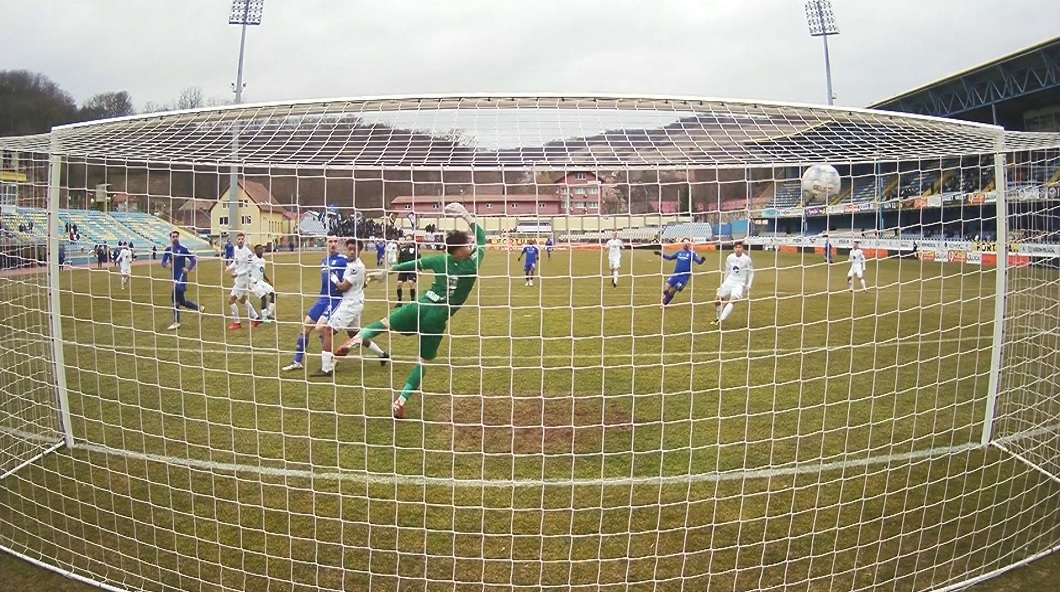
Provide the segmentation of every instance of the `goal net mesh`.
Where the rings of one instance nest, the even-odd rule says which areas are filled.
[[[0,549],[117,590],[573,589],[953,590],[1046,554],[1060,545],[1058,304],[1060,137],[879,112],[698,100],[555,97],[458,97],[293,103],[156,115],[59,128],[46,136],[0,140],[14,190],[3,211],[5,265],[0,280]],[[452,201],[464,204],[486,237],[471,297],[448,321],[435,357],[427,327],[374,337],[388,358],[363,348],[337,359],[333,376],[315,377],[323,361],[319,327],[302,341],[303,321],[328,286],[329,234],[340,254],[357,237],[366,269],[391,269],[409,248],[423,260],[443,255],[447,232],[470,228],[443,210]],[[426,270],[415,276],[390,273],[365,287],[364,327],[430,296],[434,275]],[[275,317],[254,319],[269,307],[268,293],[249,292],[246,309],[227,263],[227,241],[262,247],[265,273],[275,292]],[[754,278],[730,304],[715,301],[738,241],[753,264]],[[811,164],[832,164],[843,182],[831,193],[805,194],[799,178]],[[392,418],[392,401],[406,389],[405,419]],[[171,259],[171,231],[190,254]],[[696,255],[688,276],[680,269],[686,248]],[[338,326],[333,348],[349,338]]]

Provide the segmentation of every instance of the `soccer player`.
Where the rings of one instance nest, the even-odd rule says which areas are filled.
[[[386,319],[371,324],[341,347],[346,351],[385,331],[419,335],[419,360],[409,374],[401,392],[392,405],[393,416],[397,419],[404,418],[404,407],[407,400],[421,385],[425,363],[435,359],[449,320],[464,304],[476,282],[478,270],[485,253],[486,233],[461,203],[450,203],[443,209],[447,215],[462,217],[475,234],[474,243],[465,231],[450,231],[445,239],[446,253],[398,264],[392,271],[402,273],[414,269],[434,271],[434,280],[430,288],[415,302],[392,311]],[[372,277],[382,277],[384,271],[372,271]]]
[[[711,324],[719,325],[730,315],[733,309],[733,301],[741,299],[750,288],[753,282],[754,270],[750,257],[744,253],[744,247],[742,242],[734,242],[733,251],[725,260],[724,279],[716,294],[714,303],[717,319]]]
[[[398,262],[398,245],[395,240],[386,241],[385,251],[386,253],[386,267],[389,268]]]
[[[852,248],[849,254],[849,259],[851,267],[847,275],[847,287],[849,291],[853,292],[853,278],[856,276],[860,281],[861,287],[863,291],[867,290],[864,274],[866,263],[866,258],[863,250],[861,249],[859,241],[853,241]]]
[[[545,245],[547,257],[550,261],[554,245],[553,239],[550,235],[546,240]]]
[[[119,248],[117,259],[119,266],[121,278],[121,288],[124,290],[130,281],[131,273],[132,253],[131,249],[125,246]]]
[[[521,262],[524,256],[527,258],[524,264],[525,286],[533,286],[533,277],[536,270],[536,265],[539,254],[538,246],[528,242],[523,248],[517,260]]]
[[[383,267],[385,262],[387,242],[383,240],[379,240],[375,242],[376,256],[376,267]]]
[[[245,244],[245,237],[244,233],[237,233],[236,242],[232,260],[226,268],[234,279],[234,283],[228,301],[230,308],[231,322],[227,330],[239,330],[241,326],[237,301],[245,305],[248,316],[253,326],[257,326],[261,321],[257,312],[247,297],[251,287],[251,280],[250,276],[253,265],[254,253]]]
[[[622,251],[624,247],[623,243],[618,237],[617,230],[609,241],[605,245],[608,251],[609,269],[611,273],[612,283],[612,287],[617,287],[618,283],[619,272],[621,265],[621,261]]]
[[[339,239],[333,235],[327,237],[327,246],[328,252],[321,262],[321,286],[318,298],[306,314],[296,344],[295,356],[292,362],[281,369],[285,371],[291,371],[303,368],[303,361],[308,338],[314,329],[323,329],[332,311],[337,305],[342,295],[331,276],[336,275],[341,283],[347,264],[347,259],[339,252]]]
[[[170,233],[171,245],[166,248],[161,261],[162,269],[172,269],[173,287],[172,295],[173,313],[173,322],[167,330],[176,330],[181,326],[180,319],[180,307],[205,312],[205,307],[186,299],[187,277],[196,264],[196,257],[183,245],[179,241],[180,234],[176,230]]]
[[[344,329],[354,335],[361,330],[361,317],[365,301],[364,288],[367,282],[366,268],[360,257],[362,246],[358,239],[348,239],[346,243],[347,252],[346,257],[347,263],[342,279],[333,273],[329,278],[337,290],[342,293],[341,300],[330,316],[327,325],[321,329],[322,342],[321,369],[311,375],[317,377],[327,377],[333,375],[336,354],[345,355],[349,350],[343,350],[333,353],[333,336]],[[381,365],[385,365],[390,356],[375,343],[366,339],[361,344],[379,357]]]
[[[682,249],[672,254],[664,254],[659,251],[654,251],[654,254],[662,256],[663,260],[676,260],[674,269],[663,288],[662,307],[668,305],[676,294],[684,289],[691,278],[691,264],[694,260],[700,266],[705,260],[693,250],[690,242],[686,239],[682,243]]]
[[[226,266],[232,262],[235,253],[235,249],[230,239],[228,239],[223,247],[222,253],[223,261]]]
[[[250,273],[250,292],[260,300],[261,320],[268,321],[275,319],[275,290],[265,271],[266,262],[264,258],[264,246],[260,244],[254,246],[254,256]]]
[[[404,263],[409,263],[405,267],[407,270],[399,272],[397,278],[397,286],[396,291],[398,304],[396,306],[400,307],[403,299],[403,287],[407,284],[410,288],[410,302],[416,301],[416,285],[417,275],[415,270],[416,266],[410,264],[419,259],[420,254],[413,238],[407,237],[397,253],[397,261],[396,266],[391,267],[394,269]]]

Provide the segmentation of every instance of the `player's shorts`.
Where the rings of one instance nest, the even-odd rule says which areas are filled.
[[[619,258],[609,258],[609,268],[612,269],[620,268],[621,266],[621,259]]]
[[[400,272],[397,276],[397,282],[415,282],[417,275],[415,272]]]
[[[388,318],[389,325],[391,330],[405,335],[419,334],[419,356],[425,360],[432,360],[436,357],[450,317],[448,305],[443,304],[439,305],[415,301],[393,311]]]
[[[336,330],[357,329],[361,328],[361,318],[363,310],[363,303],[350,301],[341,301],[332,313],[328,319],[328,326]]]
[[[322,318],[326,320],[329,318],[334,307],[338,301],[328,296],[322,296],[315,302],[307,312],[306,315],[312,322],[316,323]]]
[[[249,277],[245,276],[236,276],[231,292],[231,296],[239,298],[247,294],[251,288]]]
[[[387,258],[387,262],[391,265],[398,263],[396,254],[392,254],[394,255],[389,255]]]
[[[682,291],[685,287],[691,278],[691,274],[673,274],[668,278],[667,283],[668,285],[674,287],[678,291]]]
[[[269,294],[274,292],[273,286],[264,281],[258,281],[252,283],[251,292],[256,298],[261,298]]]
[[[536,262],[532,264],[524,264],[524,270],[523,268],[524,273],[529,273],[535,270],[536,266]]]
[[[127,276],[131,275],[131,267],[123,266],[120,269],[120,274],[123,276]]]
[[[721,298],[739,299],[742,298],[745,288],[743,284],[734,282],[724,281],[717,291],[717,296]]]

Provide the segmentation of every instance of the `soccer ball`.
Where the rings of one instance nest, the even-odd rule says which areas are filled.
[[[825,164],[815,164],[806,170],[802,177],[801,183],[803,192],[809,197],[813,198],[839,195],[841,183],[841,178],[837,170],[832,166]]]

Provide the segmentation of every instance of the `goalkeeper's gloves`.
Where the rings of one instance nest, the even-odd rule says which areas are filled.
[[[379,280],[383,279],[387,272],[384,270],[373,270],[366,273],[366,284],[372,281]]]
[[[457,202],[453,202],[446,205],[443,210],[446,215],[463,218],[469,225],[474,223],[474,218],[467,210],[463,204]]]
[[[340,284],[340,280],[336,273],[332,272],[329,277],[331,282],[336,285]]]

